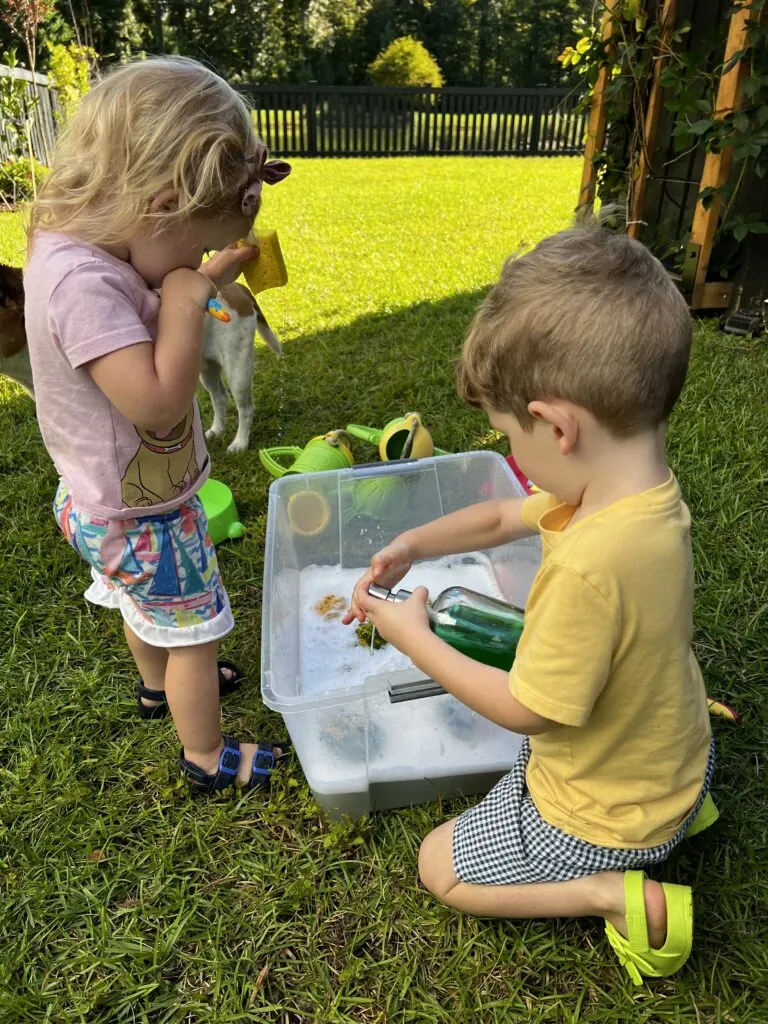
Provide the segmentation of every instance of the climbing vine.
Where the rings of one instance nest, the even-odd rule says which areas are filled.
[[[698,196],[706,207],[719,192],[723,207],[716,239],[717,258],[711,272],[726,278],[732,273],[738,244],[750,233],[768,233],[768,221],[760,211],[760,196],[745,195],[744,183],[764,178],[768,172],[768,27],[764,16],[767,0],[737,3],[726,11],[726,17],[708,34],[695,31],[689,48],[685,50],[686,37],[694,26],[681,21],[665,32],[662,23],[662,4],[648,0],[622,0],[611,13],[611,30],[607,39],[596,24],[558,59],[581,75],[586,87],[584,103],[587,107],[602,67],[610,66],[611,76],[605,92],[607,128],[605,147],[595,155],[598,200],[624,206],[629,217],[643,142],[643,128],[655,62],[662,59],[663,106],[672,117],[673,158],[663,165],[660,153],[647,154],[655,177],[665,184],[676,180],[665,176],[669,166],[687,154],[731,148],[733,164],[729,180],[720,188],[707,188]],[[675,237],[677,216],[646,226],[642,238],[672,267],[679,268],[688,237]],[[749,68],[734,112],[716,111],[717,90],[721,75],[743,59]],[[749,7],[750,17],[745,47],[724,64],[723,57],[730,16]]]

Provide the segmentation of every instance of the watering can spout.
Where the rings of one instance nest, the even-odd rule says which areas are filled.
[[[370,444],[378,446],[381,440],[383,434],[383,430],[356,424],[347,424],[346,429],[349,434]]]

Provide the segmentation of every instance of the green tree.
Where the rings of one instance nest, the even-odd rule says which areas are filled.
[[[397,38],[384,50],[379,54],[369,67],[370,78],[375,86],[424,86],[441,87],[444,83],[440,67],[422,43],[410,36]]]

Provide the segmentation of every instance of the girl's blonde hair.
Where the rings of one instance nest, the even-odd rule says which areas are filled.
[[[37,229],[75,232],[87,241],[108,245],[125,243],[141,223],[161,229],[195,214],[238,215],[244,193],[253,176],[253,161],[261,146],[256,139],[249,109],[241,97],[216,74],[193,60],[162,56],[118,67],[103,77],[83,100],[59,141],[49,174],[32,209],[28,234],[30,247]],[[172,211],[150,212],[150,200],[168,189],[177,194],[179,204]]]

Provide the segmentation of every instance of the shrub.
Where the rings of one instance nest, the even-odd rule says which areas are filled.
[[[373,85],[387,87],[422,86],[443,87],[444,81],[438,64],[421,42],[410,36],[395,39],[387,48],[383,50],[369,66],[369,74]]]
[[[87,93],[90,88],[92,69],[97,59],[97,54],[93,49],[74,43],[66,45],[48,43],[49,55],[49,67],[48,76],[56,91],[60,107],[65,121],[73,113],[81,97]]]
[[[0,162],[0,202],[13,206],[34,198],[32,162],[27,158],[17,158]],[[34,168],[34,180],[38,189],[46,174],[46,168],[35,161]]]

